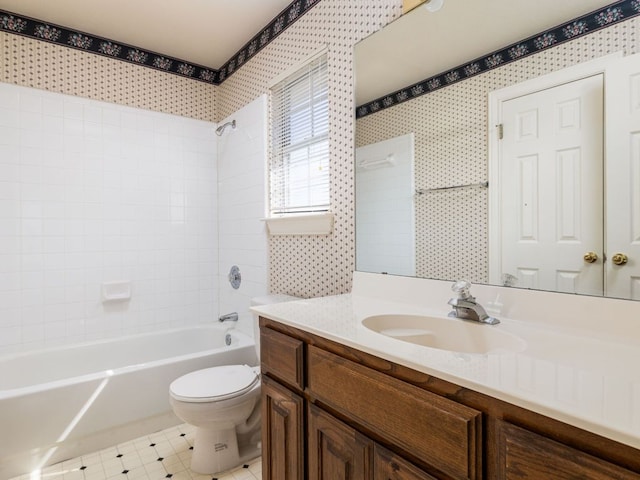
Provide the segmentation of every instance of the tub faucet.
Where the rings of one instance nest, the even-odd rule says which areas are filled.
[[[220,316],[219,318],[219,322],[224,322],[228,321],[237,322],[238,320],[238,314],[237,312],[233,312],[231,313],[225,314]]]
[[[475,321],[481,323],[494,325],[500,322],[498,319],[489,316],[481,305],[477,303],[475,298],[470,293],[471,283],[465,280],[461,280],[454,283],[451,288],[456,297],[449,299],[448,304],[452,306],[453,310],[449,313],[449,317]]]

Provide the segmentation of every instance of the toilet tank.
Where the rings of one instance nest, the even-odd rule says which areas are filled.
[[[269,294],[263,296],[255,297],[250,300],[250,306],[256,306],[274,304],[297,300],[302,298],[283,294]],[[254,314],[253,319],[255,345],[258,361],[260,361],[260,344],[259,327],[258,316]]]

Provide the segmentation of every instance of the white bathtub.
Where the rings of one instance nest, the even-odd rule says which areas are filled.
[[[0,356],[0,479],[7,479],[59,461],[111,446],[179,423],[169,405],[169,385],[176,378],[188,372],[216,365],[257,363],[253,339],[239,331],[231,330],[231,346],[225,345],[225,327],[215,325],[180,329],[11,355]]]

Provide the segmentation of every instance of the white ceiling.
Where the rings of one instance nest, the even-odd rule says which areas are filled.
[[[291,0],[78,0],[0,0],[0,9],[108,39],[211,68],[218,69],[248,42],[254,36],[290,4]]]

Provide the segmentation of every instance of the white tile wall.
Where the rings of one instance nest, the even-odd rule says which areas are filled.
[[[267,193],[265,189],[267,140],[267,96],[263,95],[220,122],[220,125],[235,119],[238,125],[235,131],[228,127],[218,141],[219,266],[219,296],[220,314],[239,312],[240,319],[237,327],[250,335],[253,331],[252,318],[248,310],[251,298],[266,294],[268,290],[267,282],[268,246],[266,228],[264,223]],[[242,277],[240,288],[236,290],[232,288],[227,278],[230,268],[236,264],[240,269]]]
[[[0,351],[86,340],[207,321],[217,315],[216,141],[213,123],[115,105],[18,86],[0,83]],[[102,281],[132,280],[133,298],[126,303],[104,304],[101,300]]]
[[[356,206],[356,270],[361,271],[413,276],[416,274],[415,261],[414,178],[414,139],[412,133],[356,148],[355,188]],[[366,163],[381,161],[392,156],[391,164],[378,167],[374,166],[367,168]]]

